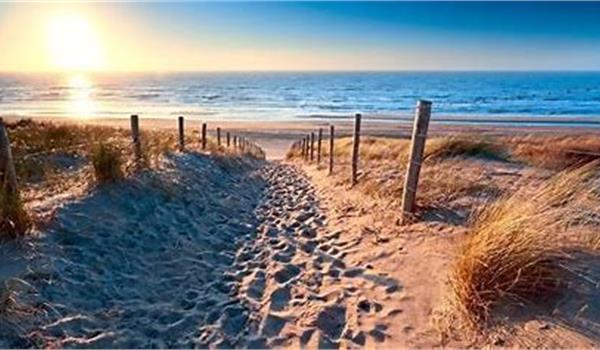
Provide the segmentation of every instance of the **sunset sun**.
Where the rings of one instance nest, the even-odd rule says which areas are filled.
[[[51,18],[48,23],[46,35],[47,39],[48,54],[51,65],[60,70],[95,70],[101,68],[103,64],[101,45],[99,37],[92,23],[85,18],[75,15],[62,15]]]

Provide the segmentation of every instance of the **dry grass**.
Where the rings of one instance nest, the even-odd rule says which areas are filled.
[[[453,201],[465,196],[481,197],[483,201],[488,197],[496,197],[501,191],[486,175],[479,159],[502,159],[506,157],[504,150],[488,140],[460,136],[448,138],[433,138],[427,141],[425,155],[426,159],[421,175],[418,199],[419,207],[448,206]],[[410,144],[409,140],[373,137],[364,137],[361,141],[359,167],[359,181],[356,188],[366,194],[379,199],[390,199],[398,205],[403,189],[403,185]],[[352,144],[352,138],[336,139],[334,147],[335,163],[334,180],[337,185],[349,186],[350,161]],[[297,147],[292,147],[286,158],[300,160],[301,150]],[[324,151],[322,167],[324,167],[329,157],[328,150]]]
[[[538,136],[534,135],[505,138],[500,138],[498,142],[510,145],[510,151],[512,159],[531,165],[551,169],[560,170],[595,159],[600,158],[600,139],[597,134],[592,134],[588,135],[571,135],[549,136]]]
[[[122,164],[122,159],[120,150],[109,144],[101,143],[94,147],[91,156],[94,172],[96,179],[99,183],[113,182],[123,177]]]
[[[0,192],[0,239],[11,239],[26,233],[31,226],[31,219],[24,207],[22,199],[18,193],[10,193],[2,189]]]
[[[484,138],[476,136],[461,135],[441,138],[433,138],[427,142],[426,147],[425,157],[433,159],[445,159],[455,157],[476,157],[484,159],[499,160],[508,160],[508,151],[505,146],[495,140],[488,138]]]
[[[39,202],[49,197],[70,192],[72,188],[77,188],[77,193],[84,194],[96,184],[126,177],[139,170],[156,168],[165,153],[177,150],[177,130],[142,130],[141,137],[142,161],[137,161],[134,156],[130,133],[127,129],[66,123],[38,122],[27,119],[6,124],[22,196],[12,197],[0,194],[0,228],[6,237],[12,237],[26,230],[32,221],[23,206],[33,202]],[[200,138],[198,130],[191,130],[186,135],[186,151],[209,154],[221,164],[239,165],[249,159],[264,159],[264,152],[257,148],[248,148],[243,152],[232,147],[217,146],[215,138],[208,138],[206,151],[201,150]],[[32,220],[38,222],[39,217]]]
[[[495,199],[510,186],[502,183],[498,184],[498,179],[491,179],[488,173],[493,173],[493,161],[509,164],[542,167],[556,172],[574,165],[588,162],[594,158],[593,153],[600,153],[600,139],[595,135],[584,135],[575,137],[538,135],[507,137],[484,137],[477,135],[462,134],[448,137],[434,137],[427,140],[425,152],[425,160],[421,174],[418,198],[419,207],[445,206],[466,196],[479,198],[483,201]],[[361,139],[359,163],[359,182],[356,187],[366,194],[379,198],[391,198],[398,203],[402,192],[410,144],[409,140],[366,136]],[[335,161],[334,180],[339,185],[349,185],[349,172],[352,143],[352,137],[336,139],[334,149]],[[288,160],[301,160],[301,152],[298,144],[287,152]],[[321,168],[325,168],[328,160],[328,147],[325,146]],[[571,152],[586,152],[586,156]]]
[[[72,124],[61,124],[46,122],[35,122],[29,119],[25,119],[12,123],[7,123],[7,127],[11,144],[17,176],[22,183],[41,181],[60,171],[69,164],[69,160],[87,154],[91,151],[94,142],[104,142],[114,137],[125,138],[127,133],[121,129],[115,129],[107,127],[91,126],[83,126]]]
[[[581,238],[576,236],[582,227],[589,225],[582,217],[592,216],[600,204],[600,173],[598,163],[594,162],[578,169],[561,172],[534,192],[523,190],[486,208],[475,221],[470,235],[460,248],[451,276],[451,301],[453,321],[458,318],[459,324],[470,330],[481,330],[487,325],[495,308],[508,303],[540,302],[552,296],[567,284],[568,273],[565,267],[570,259],[565,251],[577,245]],[[595,222],[595,233],[600,227],[600,223]],[[457,323],[452,322],[455,328]]]

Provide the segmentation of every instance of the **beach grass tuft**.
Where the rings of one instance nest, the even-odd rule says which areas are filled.
[[[496,307],[500,305],[531,303],[540,303],[564,291],[569,279],[567,266],[573,261],[569,253],[580,238],[575,236],[583,221],[575,220],[577,216],[598,207],[600,200],[598,196],[599,174],[598,163],[594,162],[580,168],[567,170],[556,175],[534,191],[520,191],[485,208],[474,221],[471,232],[460,248],[450,276],[451,295],[449,299],[453,315],[459,317],[461,325],[471,330],[481,330],[487,326]],[[590,196],[594,196],[594,204],[590,204]],[[596,233],[600,225],[596,225]]]
[[[100,143],[94,147],[91,156],[95,176],[96,180],[100,183],[113,182],[122,178],[123,177],[122,164],[122,159],[120,150],[113,146],[104,143]]]
[[[457,157],[474,157],[492,160],[507,160],[508,156],[508,150],[496,141],[480,137],[463,135],[453,136],[433,139],[428,141],[426,147],[426,157],[434,159],[439,159]]]
[[[4,189],[0,189],[0,239],[12,239],[24,234],[31,228],[32,222],[26,210],[19,194],[7,191]]]

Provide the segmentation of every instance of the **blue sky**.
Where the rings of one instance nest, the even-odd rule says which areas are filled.
[[[426,70],[487,69],[600,70],[600,3],[586,2],[529,2],[525,3],[505,2],[327,2],[259,2],[187,3],[110,3],[89,5],[73,4],[0,5],[0,22],[10,17],[11,11],[31,7],[46,9],[74,7],[78,11],[92,13],[96,21],[102,23],[105,41],[123,42],[106,51],[127,51],[128,47],[148,57],[158,55],[136,64],[149,69],[200,70],[304,69],[383,70],[422,69]],[[128,27],[110,23],[129,23]],[[111,67],[119,67],[117,58]]]

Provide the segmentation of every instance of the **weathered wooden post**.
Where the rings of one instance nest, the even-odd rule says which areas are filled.
[[[234,149],[237,149],[237,135],[234,135],[233,138],[233,145]]]
[[[330,125],[330,130],[329,149],[329,175],[332,175],[333,171],[334,157],[334,125]]]
[[[17,180],[15,168],[11,149],[10,142],[4,121],[0,118],[0,173],[1,175],[0,180],[4,195],[11,196],[18,194]]]
[[[178,119],[179,139],[179,149],[182,153],[183,152],[185,147],[184,142],[184,118],[183,116],[179,116]]]
[[[302,139],[302,160],[306,159],[306,146],[309,144],[307,143],[306,142],[306,137],[303,136]]]
[[[318,133],[317,152],[317,164],[320,165],[321,157],[321,156],[322,136],[323,132],[322,128],[319,128]]]
[[[355,116],[354,130],[353,137],[352,161],[351,176],[351,183],[353,187],[357,182],[357,175],[359,155],[360,134],[361,120],[361,114],[357,113]]]
[[[131,115],[130,120],[132,140],[133,144],[134,154],[136,161],[141,159],[142,155],[141,150],[140,133],[139,126],[139,120],[138,115]]]
[[[310,152],[310,136],[311,135],[307,134],[305,140],[306,138],[306,150],[305,157],[305,161],[308,161]]]
[[[220,147],[221,145],[221,128],[219,127],[218,126],[216,130],[217,134],[217,146]]]
[[[310,135],[310,161],[312,162],[314,159],[314,145],[315,137],[314,132],[311,132]]]
[[[202,150],[205,150],[206,148],[207,140],[206,136],[207,132],[207,125],[208,124],[204,123],[202,125]]]
[[[402,201],[402,221],[406,221],[414,212],[415,200],[419,177],[424,151],[431,111],[431,101],[419,100],[417,104],[409,156],[409,160],[404,185]]]
[[[229,149],[230,146],[230,132],[226,132],[226,144]]]

